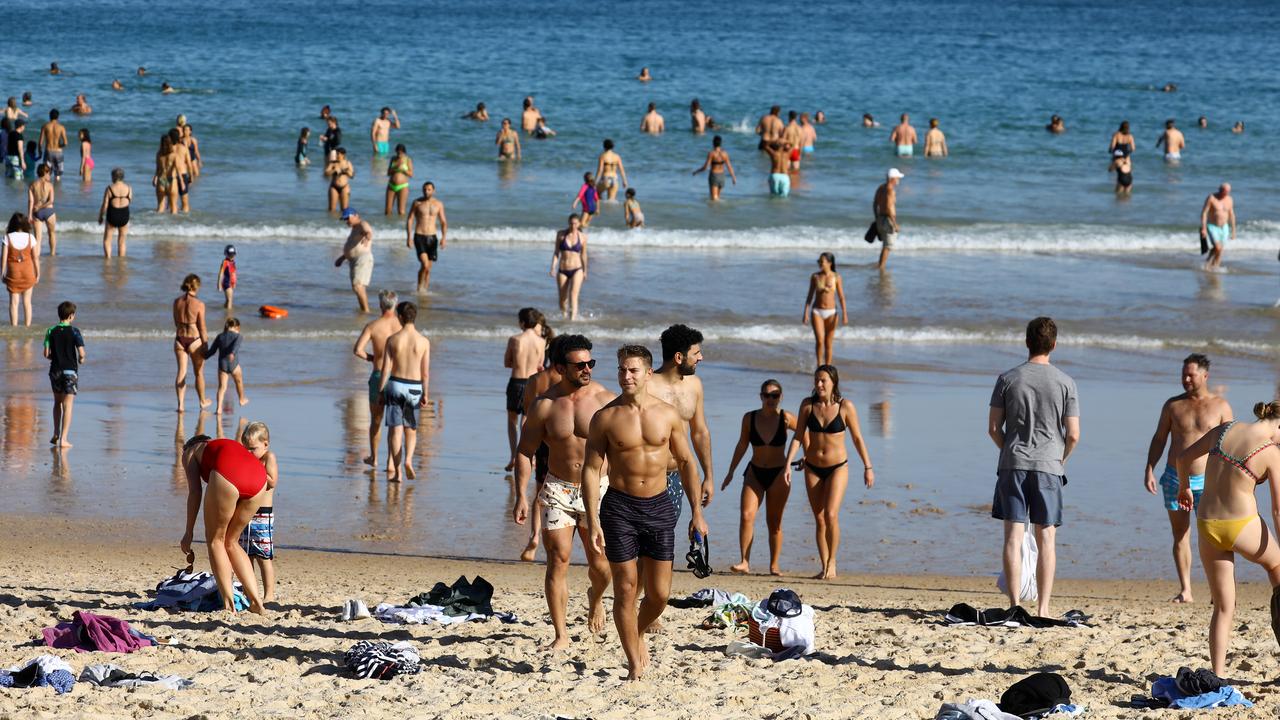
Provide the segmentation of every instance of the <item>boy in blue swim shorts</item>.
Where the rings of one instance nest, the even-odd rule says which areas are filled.
[[[1175,602],[1192,602],[1191,567],[1192,555],[1190,537],[1191,513],[1179,509],[1177,499],[1179,481],[1175,461],[1178,455],[1209,431],[1234,417],[1226,400],[1212,393],[1208,387],[1210,360],[1202,354],[1192,354],[1183,361],[1180,379],[1185,392],[1167,400],[1162,409],[1156,430],[1151,440],[1145,472],[1145,486],[1149,493],[1156,494],[1158,484],[1169,519],[1173,539],[1172,550],[1180,585],[1180,592],[1171,599]],[[1201,458],[1191,469],[1190,484],[1196,509],[1204,487],[1205,458]],[[1154,473],[1167,444],[1169,447],[1164,470],[1157,484]]]

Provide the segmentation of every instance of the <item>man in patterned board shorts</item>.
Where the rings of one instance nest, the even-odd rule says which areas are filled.
[[[555,633],[550,649],[564,649],[570,644],[566,620],[568,599],[567,574],[575,531],[581,536],[588,563],[590,581],[588,625],[592,633],[602,632],[605,621],[603,594],[610,580],[609,566],[603,554],[591,544],[586,525],[587,513],[582,483],[588,431],[592,416],[615,396],[592,378],[591,342],[582,335],[559,336],[553,344],[551,363],[561,380],[535,399],[527,410],[516,457],[516,502],[512,517],[517,524],[523,525],[529,513],[527,489],[531,466],[541,445],[546,443],[548,472],[539,497],[542,505],[543,537],[547,560],[546,577],[547,601]],[[608,486],[607,476],[596,479],[595,504]]]
[[[651,353],[641,345],[626,345],[618,351],[618,378],[622,394],[595,414],[591,420],[582,483],[592,546],[608,557],[614,585],[613,615],[629,668],[628,680],[641,679],[649,663],[648,649],[640,636],[661,616],[669,597],[674,555],[676,511],[667,494],[667,464],[674,458],[679,471],[686,498],[691,507],[690,536],[696,531],[705,537],[709,529],[702,514],[698,473],[688,441],[684,421],[674,407],[649,394],[646,387],[653,373]],[[600,500],[598,486],[606,457],[609,464],[609,490]],[[645,593],[637,611],[637,593],[640,577],[644,578]]]

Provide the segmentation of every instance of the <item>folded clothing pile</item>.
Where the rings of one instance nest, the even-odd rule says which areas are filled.
[[[61,659],[52,655],[41,655],[20,666],[5,670],[0,670],[0,688],[18,688],[51,687],[59,694],[64,694],[72,689],[76,681],[69,665]]]
[[[506,613],[494,613],[491,604],[494,587],[478,575],[473,582],[461,577],[450,586],[438,582],[430,591],[411,598],[402,607],[383,602],[374,608],[373,616],[386,623],[437,623],[446,625],[475,620],[484,620],[495,616],[504,622],[516,622],[516,616]],[[358,607],[352,611],[352,617],[358,617]],[[344,620],[348,612],[344,607]]]
[[[155,588],[156,596],[154,600],[133,604],[137,608],[147,610],[169,608],[187,611],[209,612],[223,610],[223,602],[217,587],[216,581],[210,573],[181,570],[175,575],[160,582]],[[248,610],[248,601],[238,581],[233,581],[233,601],[236,611]]]
[[[1182,666],[1174,677],[1160,677],[1153,682],[1150,697],[1134,695],[1132,702],[1135,706],[1149,708],[1198,709],[1232,706],[1252,707],[1253,703],[1243,696],[1240,691],[1229,685],[1207,669],[1193,671]]]
[[[78,652],[108,652],[129,653],[144,647],[150,647],[158,644],[155,638],[135,630],[126,622],[117,618],[98,615],[84,611],[76,611],[71,622],[42,630],[43,642],[49,647],[63,649],[74,649]]]
[[[194,684],[192,680],[175,675],[156,675],[150,672],[131,673],[113,664],[97,664],[88,666],[81,672],[79,680],[99,687],[133,687],[156,686],[174,690],[182,690]]]
[[[421,659],[411,644],[403,641],[395,643],[360,641],[347,651],[344,656],[344,665],[358,678],[365,679],[372,678],[387,680],[397,675],[418,673],[421,669]]]

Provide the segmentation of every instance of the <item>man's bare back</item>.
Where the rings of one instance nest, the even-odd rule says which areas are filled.
[[[419,381],[423,383],[423,404],[427,398],[426,388],[429,375],[430,341],[412,325],[408,325],[391,335],[387,340],[385,346],[385,356],[382,364],[384,379],[395,378],[410,381]]]
[[[509,338],[508,346],[506,352],[505,365],[511,369],[511,377],[522,380],[529,378],[541,368],[546,351],[546,342],[541,333],[540,326],[527,329]]]
[[[782,137],[783,129],[783,125],[781,120],[778,116],[771,113],[764,116],[759,120],[756,131],[761,138],[762,142],[767,144],[778,140]]]
[[[354,348],[355,354],[359,357],[367,357],[371,362],[375,370],[380,367],[388,338],[402,329],[401,325],[392,312],[389,312],[367,324],[358,339]],[[363,353],[365,346],[372,344],[372,352],[368,354]]]

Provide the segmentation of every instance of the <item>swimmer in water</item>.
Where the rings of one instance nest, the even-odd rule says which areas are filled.
[[[489,120],[489,115],[487,111],[485,103],[479,102],[474,110],[464,114],[461,118],[477,121],[484,122]]]
[[[652,79],[649,68],[647,66],[642,68],[639,74],[636,79],[641,82],[650,82]]]
[[[512,128],[510,118],[504,118],[500,130],[495,139],[495,144],[498,148],[498,159],[503,160],[521,160],[521,148],[519,136]]]
[[[1051,118],[1050,123],[1046,125],[1046,130],[1053,134],[1060,134],[1066,131],[1065,124],[1062,117],[1060,115],[1054,114]]]
[[[84,94],[77,94],[74,103],[70,109],[74,113],[80,115],[87,115],[92,113],[92,108],[87,101]]]
[[[653,134],[662,134],[665,130],[665,121],[663,117],[656,109],[656,104],[651,102],[648,106],[647,112],[642,119],[640,130],[642,133]]]
[[[122,91],[125,89],[120,80],[118,79],[113,79],[111,88],[116,91]]]
[[[867,128],[875,128],[880,126],[878,122],[876,122],[870,113],[864,113],[862,117],[862,127]]]
[[[162,94],[172,94],[177,91],[167,82],[162,82],[161,90]]]
[[[724,179],[726,172],[736,187],[736,175],[727,152],[722,149],[722,136],[716,135],[713,139],[713,148],[708,153],[702,166],[692,172],[693,176],[708,169],[708,183],[711,201],[719,201],[724,187]]]
[[[1132,170],[1132,162],[1130,156],[1121,148],[1116,148],[1113,158],[1107,172],[1115,171],[1116,175],[1116,183],[1114,191],[1117,196],[1127,196],[1131,194],[1133,181]]]
[[[1165,130],[1155,144],[1157,148],[1163,146],[1165,151],[1164,158],[1166,162],[1175,163],[1181,159],[1181,153],[1187,143],[1181,131],[1176,128],[1174,119],[1168,119],[1165,124]]]
[[[939,122],[937,118],[931,118],[929,122],[930,126],[930,130],[926,133],[924,148],[924,157],[946,157],[949,153],[946,141],[945,134],[939,129]]]

